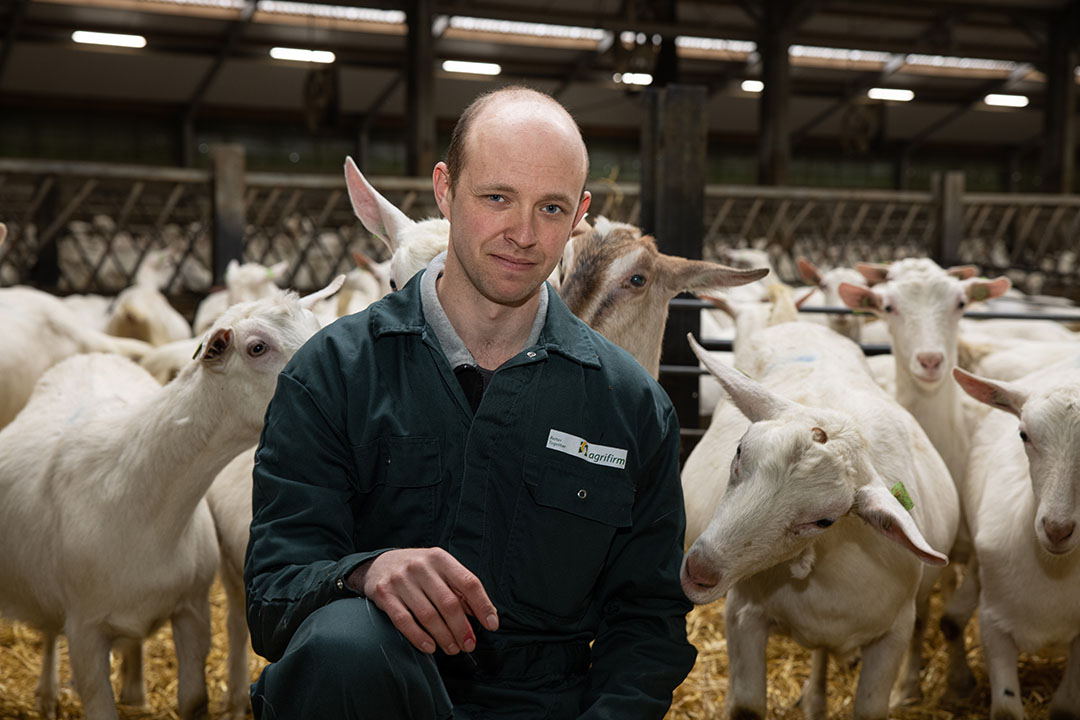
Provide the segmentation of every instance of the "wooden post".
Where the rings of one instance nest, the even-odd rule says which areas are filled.
[[[213,145],[210,149],[213,172],[212,186],[213,206],[212,267],[214,285],[224,285],[225,271],[230,260],[242,261],[244,246],[245,216],[245,153],[241,144]]]
[[[704,230],[704,198],[706,142],[706,92],[704,87],[673,84],[664,89],[650,88],[643,93],[646,106],[642,131],[642,179],[641,183],[642,229],[656,238],[659,249],[666,254],[701,259]],[[686,339],[688,331],[699,336],[699,312],[695,310],[673,310],[669,316],[663,342],[662,363],[668,365],[698,365]],[[698,376],[662,375],[663,385],[674,403],[682,428],[698,428]],[[694,443],[683,442],[682,459],[686,457]]]
[[[407,29],[407,51],[409,59],[407,68],[406,109],[407,126],[406,149],[406,173],[411,176],[421,177],[430,176],[435,163],[436,123],[434,104],[434,41],[432,29],[434,1],[430,0],[409,0],[406,4]]]
[[[957,263],[959,258],[959,246],[963,231],[963,208],[962,201],[965,189],[965,177],[962,171],[949,171],[945,173],[935,173],[932,178],[932,190],[936,205],[938,230],[932,257],[939,265],[946,267]]]
[[[764,185],[788,185],[791,148],[789,124],[790,74],[789,47],[791,43],[792,31],[788,16],[788,2],[771,2],[762,3],[763,16],[759,26],[758,52],[761,57],[764,88],[760,96],[758,119],[758,183]]]
[[[1051,23],[1050,28],[1045,71],[1047,79],[1043,129],[1044,143],[1042,153],[1041,186],[1044,193],[1072,193],[1075,169],[1076,133],[1075,127],[1076,83],[1074,72],[1078,58],[1073,30],[1076,24],[1076,16],[1080,11],[1074,8],[1063,21]]]

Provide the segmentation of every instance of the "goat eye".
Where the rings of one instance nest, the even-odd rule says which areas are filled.
[[[392,291],[396,292],[398,290],[397,285],[394,279],[391,278],[389,282],[390,287]]]
[[[815,522],[815,525],[822,528],[826,528],[831,526],[835,521],[832,519],[827,518],[823,518]]]
[[[885,312],[888,313],[892,313],[894,310],[894,306],[891,304],[886,304],[884,308]]]
[[[1028,435],[1024,430],[1020,430],[1019,433],[1020,439],[1025,443],[1029,443],[1030,439]]]
[[[257,341],[248,347],[248,354],[253,357],[256,357],[265,353],[268,348],[267,344],[261,341]]]
[[[735,457],[738,458],[741,456],[741,442],[740,442],[737,447]]]
[[[629,283],[633,286],[639,288],[644,287],[646,283],[646,279],[643,275],[639,274],[633,274],[629,279]]]
[[[958,303],[957,308],[961,310],[965,308],[967,304],[965,300],[961,299]]]

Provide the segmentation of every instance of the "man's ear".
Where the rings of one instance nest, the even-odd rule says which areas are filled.
[[[440,161],[435,165],[432,176],[433,190],[436,202],[444,217],[451,222],[451,217],[450,208],[452,196],[452,191],[450,185],[450,177],[448,168],[445,162]]]
[[[577,228],[578,224],[582,221],[591,203],[591,193],[588,191],[584,191],[582,199],[579,205],[572,224],[571,228]]]

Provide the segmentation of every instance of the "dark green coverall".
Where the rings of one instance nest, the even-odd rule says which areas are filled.
[[[403,290],[324,329],[305,344],[283,371],[268,411],[254,470],[253,519],[245,569],[248,621],[255,651],[272,661],[251,691],[256,718],[610,718],[661,718],[697,654],[686,638],[685,615],[691,607],[678,584],[685,520],[678,468],[679,434],[668,397],[633,358],[579,321],[552,291],[539,341],[504,364],[492,377],[475,414],[422,312],[417,275]],[[346,587],[343,580],[360,564],[393,547],[442,547],[478,577],[499,612],[500,629],[491,633],[474,621],[478,647],[471,653],[426,655],[412,646],[374,604]]]

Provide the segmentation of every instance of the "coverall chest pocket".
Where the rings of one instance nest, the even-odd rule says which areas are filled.
[[[502,581],[505,595],[522,608],[541,616],[563,621],[579,619],[586,611],[617,532],[630,527],[634,497],[634,485],[622,470],[597,466],[580,461],[556,462],[526,454],[520,490],[511,526]]]
[[[434,438],[382,437],[370,444],[353,446],[352,450],[357,467],[358,482],[355,511],[359,547],[413,546],[424,547],[434,544],[436,510],[443,478],[438,440]]]

